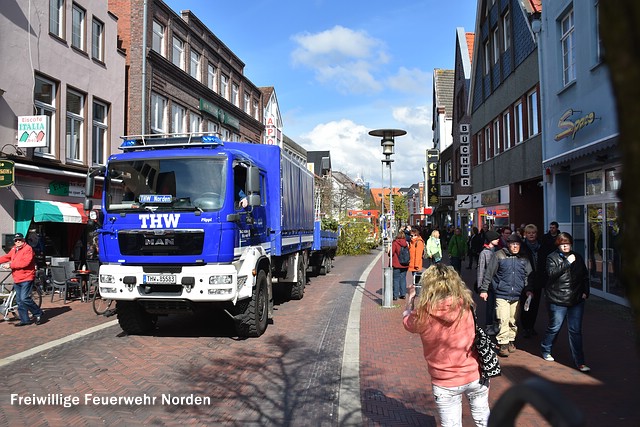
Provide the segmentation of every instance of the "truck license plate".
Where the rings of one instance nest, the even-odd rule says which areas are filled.
[[[143,275],[143,284],[176,284],[176,275]]]

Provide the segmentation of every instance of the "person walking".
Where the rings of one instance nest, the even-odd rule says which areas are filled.
[[[399,257],[400,252],[403,247],[408,249],[408,245],[405,236],[404,231],[400,230],[397,234],[396,238],[393,240],[391,250],[391,255],[393,271],[393,300],[397,300],[398,298],[405,299],[407,289],[406,280],[406,275],[409,264],[405,265],[401,264]]]
[[[442,256],[442,250],[440,240],[440,234],[438,230],[434,229],[431,234],[426,244],[426,250],[427,258],[431,264],[441,262]]]
[[[418,229],[414,227],[411,230],[409,246],[410,258],[409,270],[412,274],[413,278],[418,273],[423,270],[423,258],[425,243],[420,234]]]
[[[543,243],[548,244],[552,246],[555,246],[556,239],[558,235],[560,232],[559,227],[559,223],[556,221],[552,221],[549,225],[549,229],[547,233],[543,236],[542,241]]]
[[[520,305],[522,309],[520,313],[520,321],[523,331],[523,337],[528,338],[537,335],[535,327],[542,291],[546,282],[546,258],[549,253],[545,247],[538,238],[538,230],[536,225],[532,224],[528,224],[523,229],[523,233],[525,237],[521,246],[521,251],[531,264],[532,270],[532,279],[533,289],[531,293],[527,292],[523,292],[520,299]],[[531,296],[529,304],[526,304],[530,294]]]
[[[21,321],[14,326],[20,327],[31,324],[32,320],[29,317],[29,311],[32,313],[35,324],[40,324],[42,321],[43,312],[33,300],[31,296],[32,288],[35,277],[35,255],[32,247],[25,242],[24,235],[17,232],[14,236],[14,247],[6,254],[0,257],[0,261],[2,268],[11,270],[14,283],[14,289],[16,292],[16,300],[18,307],[18,314]]]
[[[468,398],[471,409],[471,414],[476,426],[486,426],[490,415],[489,400],[489,380],[481,379],[478,355],[474,349],[475,331],[472,294],[453,267],[439,263],[431,266],[423,273],[420,281],[422,288],[420,296],[416,298],[414,285],[409,285],[407,305],[403,315],[403,325],[408,332],[419,334],[422,342],[424,356],[432,383],[432,391],[437,407],[441,426],[462,426],[462,394]]]
[[[498,243],[500,236],[495,230],[489,230],[484,233],[484,242],[483,249],[480,253],[478,260],[477,277],[476,285],[481,298],[486,302],[485,317],[485,326],[487,334],[496,335],[498,331],[496,324],[495,304],[496,302],[492,285],[486,289],[486,297],[483,297],[481,289],[486,269],[497,248]]]
[[[467,252],[467,246],[465,238],[462,235],[461,229],[458,226],[454,231],[454,232],[448,244],[448,250],[451,264],[458,273],[461,274],[462,262]]]
[[[500,231],[501,237],[499,241],[498,248],[502,249],[508,246],[507,240],[512,233],[512,230],[508,227],[503,227]]]
[[[479,253],[483,250],[484,240],[484,232],[480,234],[477,227],[472,227],[472,234],[470,238],[468,247],[469,251],[468,250],[469,261],[467,269],[471,269],[473,265],[473,261],[476,260],[476,266],[478,265]]]
[[[507,357],[516,350],[515,341],[517,333],[516,317],[518,312],[520,296],[525,289],[529,290],[533,287],[530,282],[532,270],[530,263],[520,251],[522,241],[516,233],[510,235],[507,241],[508,247],[498,250],[490,260],[484,275],[480,295],[482,299],[487,300],[487,288],[492,285],[496,299],[496,315],[499,325],[499,331],[496,337],[499,347],[498,356]]]
[[[565,320],[568,324],[569,341],[571,353],[576,367],[580,371],[586,373],[591,370],[585,363],[582,334],[582,321],[584,313],[585,301],[590,295],[588,272],[583,257],[572,250],[573,238],[569,233],[560,232],[556,239],[557,250],[551,253],[546,259],[546,268],[548,279],[545,289],[545,295],[548,303],[549,323],[541,344],[542,356],[545,361],[555,361],[551,354],[554,342]]]

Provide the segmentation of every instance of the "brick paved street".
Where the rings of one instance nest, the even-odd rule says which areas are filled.
[[[151,336],[126,336],[113,319],[94,315],[89,303],[43,300],[48,319],[44,325],[15,328],[11,322],[0,322],[0,417],[0,425],[98,426],[142,425],[319,426],[352,425],[359,417],[345,416],[341,425],[338,410],[341,368],[345,335],[352,297],[358,294],[359,375],[356,379],[360,389],[360,402],[350,402],[361,409],[362,426],[436,426],[435,409],[419,338],[404,331],[401,322],[402,307],[381,308],[382,276],[378,250],[364,257],[338,257],[330,275],[311,278],[303,300],[277,304],[274,321],[262,338],[243,340],[235,339],[229,320],[223,315],[202,314],[159,319],[159,329]],[[571,366],[566,330],[561,333],[553,352],[557,362],[544,362],[539,356],[539,336],[529,339],[517,338],[518,351],[503,361],[503,376],[492,380],[490,399],[492,407],[509,388],[535,376],[548,380],[586,415],[588,426],[640,426],[640,402],[634,387],[640,376],[630,309],[593,297],[586,307],[584,331],[586,360],[593,369],[591,376],[580,373]],[[89,393],[94,398],[142,397],[157,398],[154,404],[131,405],[123,404],[107,405],[98,401],[65,408],[61,405],[11,405],[11,393],[23,396],[76,396],[82,399]],[[524,406],[516,426],[548,426],[531,406]],[[162,396],[171,397],[210,397],[209,404],[161,403]],[[546,323],[546,312],[542,307],[536,329],[542,334]],[[10,357],[35,348],[41,351],[14,361]],[[464,426],[473,425],[465,403]],[[470,283],[475,270],[464,270],[463,277]],[[373,267],[366,280],[360,281],[361,273],[369,266]],[[479,318],[483,320],[484,306],[479,305]]]

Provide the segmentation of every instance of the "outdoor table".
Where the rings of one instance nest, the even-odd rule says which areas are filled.
[[[88,297],[88,281],[90,277],[91,271],[89,270],[76,270],[74,273],[81,279],[82,295],[82,301],[84,302],[88,302],[89,298]],[[85,297],[86,294],[86,299]]]

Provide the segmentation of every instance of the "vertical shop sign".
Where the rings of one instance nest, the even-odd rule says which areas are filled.
[[[429,206],[435,206],[439,204],[438,175],[439,151],[436,149],[427,150],[427,201]]]
[[[470,146],[469,142],[470,136],[470,128],[469,124],[460,124],[460,142],[460,177],[461,175],[460,184],[463,187],[471,187],[471,182],[470,173],[471,169],[470,156]]]

